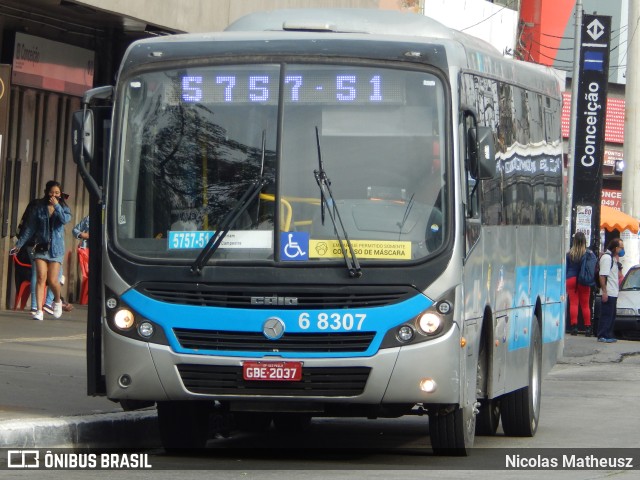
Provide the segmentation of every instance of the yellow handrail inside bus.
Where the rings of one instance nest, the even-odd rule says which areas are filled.
[[[283,227],[283,231],[289,231],[291,223],[292,217],[292,207],[290,203],[285,199],[281,199],[281,203],[286,211],[285,216],[285,221]],[[263,200],[275,202],[275,196],[272,194],[260,193],[259,197]]]
[[[292,223],[293,212],[292,203],[305,203],[315,205],[319,205],[321,201],[317,198],[305,197],[288,197],[280,199],[285,211],[284,215],[285,219],[282,230],[285,231],[290,231]],[[260,199],[263,200],[275,202],[275,194],[260,193]],[[293,225],[298,226],[309,225],[313,224],[311,220],[300,220],[293,223]]]

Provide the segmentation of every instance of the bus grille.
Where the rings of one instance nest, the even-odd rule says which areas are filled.
[[[181,378],[186,389],[193,393],[212,395],[263,395],[286,396],[322,396],[326,397],[357,396],[363,392],[371,369],[367,367],[313,367],[303,368],[302,381],[292,382],[264,381],[244,381],[242,367],[230,366],[217,366],[190,364],[182,364],[177,366]]]
[[[282,285],[278,286],[248,285],[237,286],[190,283],[143,282],[136,289],[144,295],[163,302],[186,305],[234,308],[287,309],[357,308],[383,306],[399,302],[417,294],[416,290],[409,286],[387,286],[343,287],[337,288],[325,285],[319,286]],[[296,298],[295,304],[269,304],[265,302],[255,305],[255,299]]]
[[[269,340],[260,332],[246,332],[174,328],[173,330],[181,346],[186,349],[224,351],[273,352],[356,352],[366,351],[375,336],[375,332],[314,333],[286,333],[280,338],[276,340]]]

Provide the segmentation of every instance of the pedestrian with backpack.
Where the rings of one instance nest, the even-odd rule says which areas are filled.
[[[573,238],[573,243],[569,251],[566,256],[566,288],[569,301],[570,333],[574,336],[578,334],[578,313],[581,309],[584,325],[586,329],[585,336],[592,336],[590,299],[591,291],[591,287],[595,285],[594,273],[597,260],[595,254],[588,249],[586,245],[586,235],[582,232],[577,232]]]
[[[602,297],[600,318],[598,326],[598,342],[613,343],[617,341],[613,335],[613,330],[616,314],[617,299],[619,291],[619,277],[621,266],[619,260],[625,254],[623,241],[619,238],[615,238],[610,241],[604,254],[600,257],[599,266],[599,273],[600,285]]]

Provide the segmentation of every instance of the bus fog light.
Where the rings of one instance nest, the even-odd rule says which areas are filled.
[[[440,328],[442,324],[440,317],[433,313],[428,312],[422,315],[419,320],[419,326],[421,330],[425,333],[430,335],[436,333]]]
[[[114,322],[116,327],[121,330],[127,330],[131,328],[134,323],[134,315],[131,311],[127,310],[121,310],[115,313]]]
[[[434,379],[430,378],[425,378],[420,381],[419,387],[420,389],[421,390],[427,393],[431,393],[435,392],[437,388],[437,384]]]
[[[122,374],[118,380],[118,383],[120,387],[125,388],[129,387],[131,385],[132,381],[131,377],[127,374]]]
[[[138,327],[138,332],[142,337],[147,338],[151,337],[152,336],[154,332],[154,328],[152,324],[146,321],[141,323]]]
[[[398,328],[396,336],[399,341],[403,343],[404,343],[408,342],[412,340],[414,336],[414,331],[410,326],[406,325],[402,325],[402,326]]]
[[[107,308],[112,310],[117,307],[118,303],[116,298],[112,297],[110,297],[106,300],[106,304]]]

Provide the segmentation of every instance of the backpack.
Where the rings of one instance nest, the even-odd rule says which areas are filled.
[[[598,277],[599,275],[599,262],[597,257],[588,249],[583,256],[580,263],[580,267],[577,278],[577,282],[582,285],[593,287],[599,285]]]
[[[611,258],[611,269],[613,266],[613,258],[610,253],[605,252],[601,254],[596,263],[594,274],[594,279],[596,288],[600,290],[600,259],[605,255],[609,255]],[[581,271],[582,269],[582,264],[581,266]],[[578,281],[580,281],[579,279],[578,277]]]

